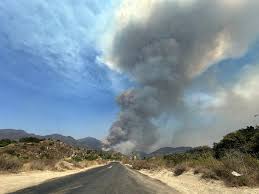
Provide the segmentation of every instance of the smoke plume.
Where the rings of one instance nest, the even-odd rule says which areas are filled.
[[[212,65],[229,58],[234,58],[242,56],[247,50],[251,43],[255,41],[259,31],[259,22],[258,17],[259,1],[255,0],[220,0],[216,1],[204,0],[162,0],[156,1],[150,0],[137,3],[137,1],[123,3],[117,15],[117,23],[114,31],[110,33],[110,45],[107,46],[104,55],[104,59],[110,68],[126,74],[132,78],[136,83],[136,87],[128,90],[121,94],[117,100],[121,110],[117,120],[112,125],[107,139],[107,143],[114,148],[124,152],[129,152],[134,149],[148,151],[159,139],[159,127],[156,121],[160,118],[162,114],[176,114],[186,108],[183,97],[185,91],[188,86]]]

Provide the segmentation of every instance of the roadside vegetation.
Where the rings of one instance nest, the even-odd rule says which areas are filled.
[[[130,160],[124,162],[131,164],[133,168],[138,170],[142,169],[153,170],[158,170],[164,168],[171,170],[176,177],[187,171],[191,171],[195,174],[199,174],[202,179],[213,180],[223,180],[227,186],[259,186],[259,126],[256,127],[248,127],[228,134],[219,142],[214,144],[212,148],[205,146],[195,148],[185,153],[173,154],[160,157],[154,157],[143,160]]]
[[[21,171],[42,170],[47,170],[60,171],[79,168],[82,168],[98,164],[106,163],[107,161],[114,160],[121,160],[122,154],[114,152],[108,152],[92,150],[84,149],[85,148],[74,147],[57,140],[47,139],[40,139],[33,137],[27,137],[21,139],[18,141],[13,141],[6,139],[0,141],[0,173],[8,173],[6,172],[16,173]]]
[[[0,141],[0,147],[4,147],[12,143],[16,143],[16,141],[13,141],[9,139],[3,139],[1,140]]]

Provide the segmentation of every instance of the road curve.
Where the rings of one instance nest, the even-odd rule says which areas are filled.
[[[39,185],[24,189],[13,193],[14,194],[175,194],[179,192],[162,183],[139,173],[130,169],[119,163],[115,162],[108,165],[92,169],[87,171],[72,175],[48,181]]]

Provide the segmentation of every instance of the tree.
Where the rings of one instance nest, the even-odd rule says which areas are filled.
[[[230,133],[223,137],[223,138],[219,143],[215,143],[213,147],[214,153],[215,151],[215,156],[216,158],[220,158],[224,156],[226,152],[228,152],[232,150],[236,150],[241,152],[246,153],[253,155],[257,155],[258,157],[259,147],[259,128],[257,127],[255,128],[251,126],[244,129],[241,129],[237,131]]]

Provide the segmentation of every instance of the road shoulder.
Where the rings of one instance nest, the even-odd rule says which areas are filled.
[[[147,175],[141,172],[137,171],[126,165],[124,165],[134,177],[137,180],[150,189],[153,190],[154,193],[165,194],[176,194],[180,193],[176,188],[169,185],[160,180]]]
[[[192,171],[190,171],[179,176],[174,176],[173,173],[165,169],[157,171],[145,170],[140,170],[139,172],[150,177],[158,180],[177,190],[181,193],[186,194],[190,193],[197,194],[205,194],[209,193],[222,194],[220,193],[229,194],[234,194],[238,193],[247,194],[254,194],[259,193],[259,188],[255,188],[243,187],[239,188],[231,187],[227,187],[220,181],[208,181],[201,179],[198,175],[194,175]]]
[[[69,170],[61,172],[51,171],[36,171],[24,172],[16,174],[0,174],[0,194],[3,194],[17,191],[28,187],[35,186],[49,180],[66,176],[79,173],[82,172],[95,168],[100,167],[105,165],[94,165],[83,169],[71,170]]]

